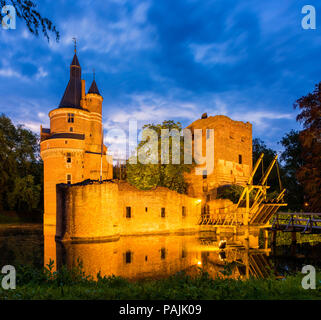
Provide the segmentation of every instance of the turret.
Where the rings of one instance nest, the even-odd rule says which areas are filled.
[[[93,79],[93,81],[91,85],[87,95],[86,94],[87,105],[88,109],[92,112],[96,112],[97,113],[102,114],[102,105],[103,99],[98,89],[95,79]]]

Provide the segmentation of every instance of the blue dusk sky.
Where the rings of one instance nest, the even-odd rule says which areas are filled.
[[[61,35],[60,41],[56,44],[53,34],[49,43],[42,35],[36,37],[29,33],[23,21],[17,19],[17,30],[0,30],[0,91],[1,97],[0,110],[15,121],[38,133],[40,124],[48,127],[48,112],[58,106],[69,78],[69,66],[73,56],[73,36],[78,38],[78,56],[87,91],[93,78],[92,70],[96,69],[96,82],[104,98],[103,111],[105,132],[114,127],[127,128],[128,119],[137,119],[140,124],[170,120],[180,121],[185,127],[206,112],[210,116],[222,114],[234,119],[253,123],[253,137],[259,137],[270,147],[280,150],[278,142],[290,130],[300,128],[295,119],[298,111],[293,109],[293,102],[314,89],[314,85],[321,81],[321,5],[319,1],[281,0],[258,1],[244,0],[240,1],[220,0],[213,1],[201,0],[80,0],[76,1],[62,0],[53,1],[39,0],[38,10],[54,22]],[[305,30],[301,27],[302,7],[307,4],[314,5],[317,13],[316,30]]]

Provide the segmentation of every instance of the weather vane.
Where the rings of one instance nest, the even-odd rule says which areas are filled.
[[[77,41],[76,37],[73,37],[72,39],[74,43],[74,50],[76,54],[77,46]]]
[[[95,81],[95,68],[93,68],[93,78]]]

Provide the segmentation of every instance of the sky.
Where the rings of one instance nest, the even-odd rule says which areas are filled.
[[[140,125],[147,123],[159,123],[165,120],[180,121],[184,128],[206,112],[209,116],[226,115],[233,119],[253,123],[253,136],[261,139],[270,147],[276,150],[282,149],[278,142],[292,129],[301,129],[295,118],[299,111],[292,108],[295,101],[313,90],[315,84],[321,81],[321,5],[316,1],[271,0],[267,1],[205,0],[59,0],[53,1],[43,0],[38,2],[38,11],[54,22],[61,35],[60,41],[56,43],[53,34],[49,43],[41,34],[38,38],[29,33],[23,21],[17,20],[16,30],[0,30],[0,113],[4,113],[14,121],[38,133],[40,125],[49,126],[48,112],[59,105],[69,78],[69,68],[73,55],[73,37],[77,38],[77,55],[82,68],[82,76],[86,81],[87,91],[92,81],[94,68],[98,86],[103,98],[103,115],[105,132],[113,128],[127,128],[129,119],[137,119]],[[316,7],[316,30],[304,30],[300,24],[304,15],[300,12],[306,3]]]

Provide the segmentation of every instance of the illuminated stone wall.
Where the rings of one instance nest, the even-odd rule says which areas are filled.
[[[57,185],[57,236],[64,240],[75,240],[84,239],[88,240],[99,239],[114,238],[123,235],[132,235],[154,233],[198,231],[198,219],[200,218],[201,204],[197,198],[192,198],[164,188],[158,188],[154,190],[146,191],[142,191],[135,188],[126,183],[106,182],[101,184],[97,182],[96,183],[85,185],[71,185],[73,186],[61,185]],[[162,207],[164,211],[162,215]]]
[[[214,169],[212,173],[203,178],[203,175],[195,175],[195,168],[188,174],[186,174],[186,179],[189,184],[189,194],[197,197],[201,197],[209,191],[222,185],[233,184],[245,185],[252,170],[252,126],[249,122],[245,123],[240,121],[235,121],[226,116],[219,115],[197,120],[187,127],[193,132],[196,129],[202,129],[202,148],[204,158],[206,154],[206,129],[214,129]],[[199,168],[206,170],[205,165],[198,165]],[[194,148],[194,139],[193,146]]]

